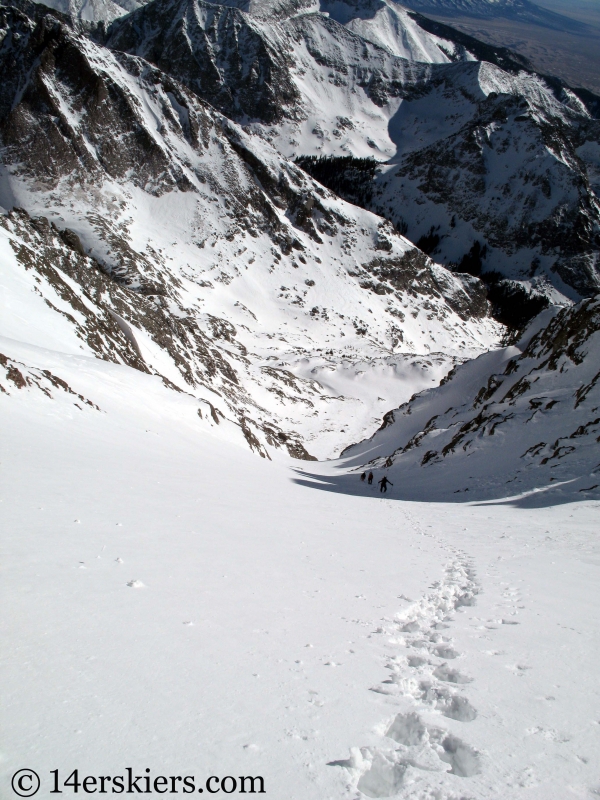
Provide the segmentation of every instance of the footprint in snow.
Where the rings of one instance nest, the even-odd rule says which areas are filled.
[[[421,745],[426,740],[441,760],[451,765],[450,773],[463,777],[470,777],[480,772],[480,757],[478,752],[457,737],[442,729],[426,726],[415,711],[404,714],[398,714],[393,721],[385,736],[406,747],[415,747]]]
[[[451,660],[461,655],[452,645],[452,640],[443,636],[439,631],[448,629],[455,612],[463,606],[475,606],[478,588],[472,563],[461,553],[455,551],[458,558],[447,566],[443,580],[432,584],[430,593],[396,618],[396,627],[404,635],[398,642],[414,651],[401,658],[392,658],[387,666],[393,673],[390,678],[371,690],[380,694],[410,696],[415,702],[436,710],[449,719],[462,723],[467,723],[477,718],[477,711],[466,697],[456,694],[450,687],[470,683],[473,679],[446,663],[436,664],[430,656]],[[358,790],[369,798],[397,796],[406,785],[408,768],[423,770],[425,774],[447,772],[461,778],[468,778],[481,773],[481,757],[478,751],[446,730],[425,725],[417,713],[413,711],[406,714],[398,714],[388,726],[385,736],[401,745],[401,749],[392,750],[384,741],[380,747],[351,748],[351,759],[329,763],[348,769]],[[419,681],[414,670],[422,671],[427,680]],[[414,654],[415,648],[427,653]]]
[[[405,774],[410,767],[432,773],[444,771],[461,778],[468,778],[481,773],[481,757],[478,751],[444,729],[426,726],[415,712],[397,715],[387,730],[386,737],[403,746],[401,750],[392,751],[374,748],[352,748],[349,759],[329,762],[330,766],[343,767],[358,778],[357,789],[364,795],[371,798],[383,798],[397,796],[405,786]],[[449,771],[445,765],[450,765]]]
[[[449,660],[456,659],[460,654],[456,649],[449,645],[443,644],[445,645],[438,645],[434,650],[435,654],[441,658]]]
[[[456,669],[450,667],[446,664],[442,664],[433,671],[433,676],[442,681],[457,684],[466,684],[472,682],[473,678],[463,674]]]

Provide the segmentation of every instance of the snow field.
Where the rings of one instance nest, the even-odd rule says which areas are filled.
[[[591,501],[532,511],[507,503],[470,505],[398,502],[392,486],[386,499],[351,495],[302,486],[302,472],[282,460],[268,463],[223,438],[223,426],[206,428],[194,412],[198,401],[166,390],[155,377],[92,359],[46,353],[13,343],[13,357],[51,369],[101,409],[75,407],[71,395],[52,389],[53,399],[30,387],[2,395],[2,492],[4,640],[9,644],[1,666],[4,714],[2,783],[25,763],[41,773],[78,769],[87,774],[120,774],[126,766],[159,774],[264,775],[268,796],[289,800],[330,800],[347,797],[563,799],[589,796],[600,785],[596,757],[600,734],[600,705],[596,683],[599,555],[595,533],[598,504]],[[320,464],[321,488],[327,489],[329,465]]]

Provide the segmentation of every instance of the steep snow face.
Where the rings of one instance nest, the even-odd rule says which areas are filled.
[[[397,56],[413,61],[428,63],[446,63],[463,58],[473,58],[473,56],[449,40],[425,32],[402,6],[391,1],[371,0],[367,2],[339,0],[322,0],[320,10],[358,36],[376,44]]]
[[[501,329],[487,318],[487,303],[479,282],[455,276],[433,263],[383,220],[338,199],[267,145],[211,110],[187,90],[139,58],[107,51],[42,11],[37,22],[14,10],[4,10],[4,26],[18,35],[3,52],[2,123],[4,205],[22,207],[0,220],[10,308],[38,307],[40,294],[57,316],[57,350],[83,352],[138,367],[199,398],[215,423],[228,416],[251,446],[263,456],[277,446],[298,457],[333,455],[341,446],[373,429],[391,395],[401,399],[442,376],[451,365],[495,343]],[[44,346],[44,329],[35,311],[2,315],[9,337]],[[384,374],[385,396],[377,382]]]
[[[400,105],[406,90],[425,81],[431,69],[428,65],[405,60],[347,30],[336,22],[319,14],[297,16],[285,24],[294,42],[294,60],[289,72],[300,98],[299,115],[282,119],[274,126],[256,122],[250,127],[275,145],[279,151],[289,156],[304,154],[334,155],[340,154],[370,157],[375,154],[380,158],[391,156],[395,151],[388,132],[390,120]]]
[[[400,8],[383,5],[372,20],[360,20],[361,7],[337,5],[326,13],[289,13],[265,17],[264,7],[249,13],[234,7],[204,3],[200,0],[157,0],[111,26],[107,41],[108,47],[145,57],[182,82],[227,115],[243,122],[255,122],[253,128],[275,143],[281,153],[338,152],[391,155],[394,151],[386,131],[389,121],[406,89],[428,74],[423,64],[468,57],[460,47],[425,32]],[[368,25],[372,35],[352,27],[363,22]],[[345,28],[335,20],[351,16]]]
[[[396,480],[384,499],[333,493],[301,485],[291,464],[266,461],[224,439],[226,422],[211,428],[190,395],[169,391],[158,377],[79,353],[51,351],[0,337],[0,354],[10,349],[12,360],[0,358],[1,463],[0,526],[3,546],[2,625],[3,758],[0,779],[8,797],[11,776],[26,763],[40,773],[43,798],[51,796],[53,769],[65,780],[74,763],[84,775],[121,776],[129,765],[136,774],[195,776],[197,788],[210,776],[263,776],[266,798],[286,800],[363,797],[555,800],[594,794],[598,781],[600,698],[597,691],[598,637],[598,500],[582,493],[575,504],[528,509],[514,503],[460,504],[401,502],[402,485]],[[322,463],[320,489],[328,488],[335,465]]]
[[[286,39],[272,26],[266,32],[255,19],[237,8],[207,3],[200,0],[156,0],[111,27],[107,42],[109,47],[146,58],[182,82],[198,95],[229,116],[239,120],[260,119],[270,124],[294,112],[300,98],[289,74],[289,58]]]
[[[285,155],[344,152],[352,155],[387,157],[396,152],[387,130],[402,97],[429,74],[425,65],[474,59],[464,46],[424,30],[405,10],[393,3],[346,3],[339,0],[316,7],[300,4],[272,6],[258,3],[238,9],[237,4],[212,5],[201,0],[156,0],[134,14],[111,25],[107,41],[108,46],[147,58],[231,117],[250,124]]]
[[[599,288],[600,206],[597,175],[600,169],[600,121],[592,119],[577,97],[563,89],[558,99],[544,79],[526,72],[511,73],[486,62],[432,66],[405,88],[386,129],[396,153],[381,167],[368,191],[350,192],[346,195],[388,218],[413,241],[443,263],[464,272],[494,271],[530,284],[550,296],[557,291],[570,299],[594,294]],[[319,151],[313,147],[310,154],[329,154],[336,149],[331,140],[325,139]],[[341,172],[354,170],[356,165],[340,163],[335,179],[338,186]]]
[[[48,0],[42,4],[42,0],[34,0],[41,4],[54,9],[75,19],[79,19],[88,22],[97,22],[102,21],[109,22],[140,7],[146,0]]]
[[[454,370],[441,387],[418,394],[408,403],[387,415],[381,430],[369,440],[348,449],[345,453],[353,462],[386,470],[402,496],[456,501],[499,498],[529,491],[533,505],[536,493],[543,493],[544,503],[600,497],[600,347],[600,295],[568,309],[544,311],[518,345],[489,353]]]

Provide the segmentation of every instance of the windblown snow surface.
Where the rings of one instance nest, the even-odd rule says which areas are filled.
[[[385,797],[455,800],[459,798],[593,798],[599,791],[600,700],[596,678],[598,659],[598,494],[588,484],[557,493],[506,491],[485,502],[486,480],[469,479],[474,503],[463,493],[439,500],[441,474],[453,490],[458,468],[433,464],[435,490],[428,498],[428,469],[412,465],[412,483],[397,469],[385,469],[394,484],[383,497],[375,487],[384,470],[375,468],[375,486],[361,484],[354,457],[297,468],[281,453],[268,462],[241,445],[233,423],[198,414],[199,400],[166,387],[160,377],[64,348],[72,329],[41,302],[38,317],[25,318],[25,306],[13,307],[13,337],[19,313],[31,343],[37,326],[48,325],[47,347],[2,337],[2,421],[3,639],[6,644],[2,663],[3,729],[2,782],[8,797],[10,775],[27,764],[42,776],[42,797],[50,797],[50,769],[65,777],[77,767],[83,775],[121,775],[128,766],[139,774],[211,776],[264,776],[266,796],[283,800]],[[558,390],[575,373],[579,342],[570,342],[575,360],[558,364]],[[501,430],[486,452],[488,461],[503,453]],[[505,363],[504,351],[496,351],[496,373]],[[437,391],[448,389],[470,365]]]

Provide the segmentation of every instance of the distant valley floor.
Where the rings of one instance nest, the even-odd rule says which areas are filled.
[[[600,92],[600,15],[589,13],[590,35],[582,35],[557,31],[537,25],[504,18],[482,19],[464,16],[455,16],[427,15],[492,45],[509,47],[530,59],[535,70],[544,74],[558,76],[573,86],[586,88],[595,92]],[[579,20],[586,19],[581,12],[576,15]]]

